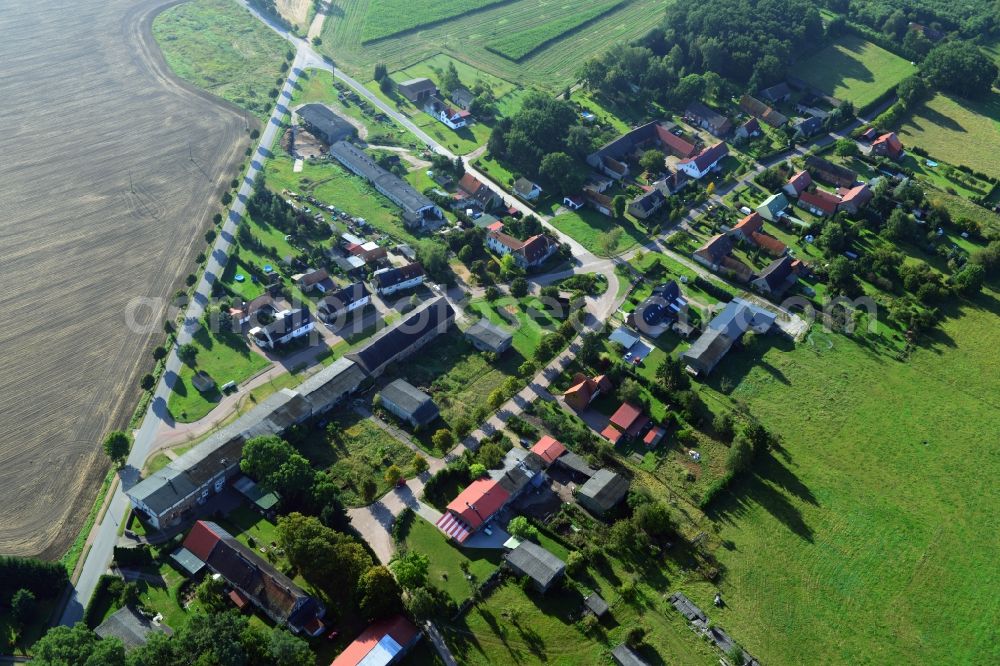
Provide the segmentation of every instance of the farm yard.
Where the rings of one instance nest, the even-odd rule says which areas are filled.
[[[916,68],[909,62],[859,37],[848,35],[838,39],[836,43],[826,47],[805,60],[796,64],[795,71],[796,75],[825,93],[839,99],[852,101],[859,110],[875,102],[905,78],[915,72]]]
[[[266,119],[274,103],[268,92],[277,88],[276,82],[282,75],[281,66],[288,48],[285,41],[255,18],[243,7],[231,0],[192,0],[169,8],[154,20],[153,33],[170,67],[178,76],[251,112],[262,120]]]
[[[537,17],[538,25],[516,32],[509,32],[487,43],[487,49],[514,61],[519,61],[553,41],[603,15],[622,4],[625,0],[606,0],[602,2],[590,3],[579,11],[566,14],[563,7],[552,7],[550,11],[553,15],[544,14]]]
[[[580,64],[588,57],[620,41],[638,38],[662,20],[662,0],[625,0],[621,6],[572,32],[572,38],[558,38],[516,63],[487,49],[487,43],[503,36],[536,28],[539,14],[547,12],[554,21],[584,11],[593,4],[585,0],[514,0],[493,5],[481,10],[365,44],[365,25],[377,4],[350,0],[335,0],[335,10],[326,18],[319,50],[333,57],[341,68],[363,81],[370,80],[375,63],[385,63],[390,71],[399,70],[441,52],[448,54],[484,72],[525,86],[557,91],[574,82]],[[423,3],[407,3],[408,10]],[[455,3],[436,3],[436,6],[451,6]]]
[[[1000,94],[995,89],[985,101],[971,101],[940,93],[919,105],[897,130],[904,145],[920,146],[933,157],[954,164],[964,164],[977,171],[991,175],[1000,174]]]
[[[707,390],[706,398],[723,402],[741,401],[784,441],[755,472],[725,495],[709,515],[721,524],[720,540],[732,544],[715,552],[727,573],[720,588],[728,605],[713,617],[765,663],[796,663],[804,640],[834,663],[991,662],[1000,657],[993,632],[995,605],[991,598],[1000,581],[991,562],[995,555],[997,458],[984,453],[982,433],[1000,430],[1000,406],[986,396],[998,395],[996,292],[988,291],[974,304],[953,310],[929,349],[920,349],[905,365],[878,353],[871,346],[814,329],[804,342],[789,350],[770,348],[757,363],[742,355],[730,358],[710,384],[735,383],[730,397]],[[696,603],[710,607],[714,585],[680,585]]]
[[[8,282],[8,296],[19,305],[19,315],[8,319],[0,336],[0,425],[2,429],[0,487],[0,552],[60,559],[84,522],[109,465],[99,445],[107,430],[125,427],[139,396],[138,378],[153,367],[149,349],[163,340],[162,326],[171,296],[205,244],[202,235],[220,206],[218,197],[237,172],[247,144],[243,114],[173,77],[152,41],[150,26],[158,6],[126,0],[80,0],[70,12],[53,12],[38,3],[23,3],[0,12],[0,57],[9,89],[5,109],[30,109],[0,137],[0,171],[5,185],[0,256]],[[128,314],[135,314],[139,326],[128,326]],[[144,306],[129,310],[140,296]],[[67,38],[86,33],[87,39]]]

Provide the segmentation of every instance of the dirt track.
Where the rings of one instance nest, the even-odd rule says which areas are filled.
[[[4,269],[7,307],[0,331],[0,553],[59,557],[76,535],[107,467],[98,442],[109,428],[123,426],[137,399],[137,377],[150,366],[148,349],[163,336],[157,323],[151,332],[130,332],[125,326],[127,304],[135,297],[161,298],[171,293],[204,243],[203,235],[225,182],[232,178],[248,143],[242,113],[172,77],[148,31],[153,17],[177,0],[44,0],[34,3],[12,3],[0,13],[0,71],[5,93],[0,118],[6,132],[0,133],[0,264]],[[163,308],[152,312],[153,321],[162,319]]]

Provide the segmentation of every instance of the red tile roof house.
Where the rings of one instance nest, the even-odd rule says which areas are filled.
[[[481,182],[470,173],[466,173],[459,181],[458,186],[459,191],[458,198],[460,205],[467,205],[476,204],[486,211],[492,210],[496,206],[502,204],[502,198],[488,186]]]
[[[565,403],[576,411],[584,411],[599,394],[610,392],[613,388],[613,384],[607,376],[601,375],[591,378],[585,378],[581,373],[574,378],[574,384],[564,392],[563,397]]]
[[[850,213],[856,213],[873,198],[873,193],[867,184],[862,184],[849,189],[842,189],[839,191],[841,198],[838,209]]]
[[[740,281],[746,282],[752,277],[753,271],[750,267],[740,261],[729,256],[733,248],[733,240],[725,234],[718,234],[708,241],[700,248],[692,253],[694,259],[711,270],[723,272]]]
[[[796,198],[812,184],[812,179],[808,171],[802,170],[791,177],[783,187],[783,191],[788,195]]]
[[[386,666],[399,663],[420,639],[422,635],[414,624],[400,614],[374,622],[366,629],[334,659],[330,666]]]
[[[649,448],[652,448],[656,446],[661,442],[665,435],[665,428],[654,424],[646,434],[643,439],[644,444]]]
[[[800,194],[798,201],[798,206],[816,215],[825,216],[830,216],[837,212],[838,207],[840,204],[840,199],[834,194],[818,189],[814,192],[804,191]]]
[[[623,435],[630,437],[637,437],[641,435],[644,429],[650,422],[649,418],[643,414],[641,409],[627,402],[623,402],[616,412],[612,415],[609,424],[601,434],[614,444],[618,442]]]
[[[778,257],[783,256],[787,251],[787,246],[780,240],[772,236],[759,232],[752,233],[752,240],[751,242],[773,256]]]
[[[753,242],[752,235],[762,230],[764,222],[763,218],[758,212],[753,212],[744,217],[735,225],[729,230],[728,235],[732,237],[737,237],[747,242]]]
[[[499,512],[511,498],[510,493],[501,486],[499,481],[488,478],[475,480],[447,506],[446,513],[435,523],[447,536],[462,544]]]
[[[531,448],[531,452],[538,456],[547,464],[551,464],[562,455],[566,452],[566,447],[553,437],[546,435],[541,437],[535,445]]]
[[[883,155],[893,160],[897,160],[904,154],[904,148],[900,140],[894,132],[889,132],[878,137],[872,144],[872,153],[876,155]]]
[[[708,174],[721,160],[729,154],[728,147],[724,141],[721,141],[712,146],[704,148],[701,152],[692,157],[681,160],[678,164],[678,169],[684,172],[691,178],[696,180],[701,178]]]
[[[218,574],[242,597],[250,601],[273,622],[279,625],[286,625],[295,633],[304,632],[314,637],[322,633],[324,626],[321,620],[326,610],[319,601],[308,595],[291,580],[215,523],[208,521],[197,521],[183,542],[183,547],[207,565],[213,572]]]
[[[513,255],[515,262],[523,269],[535,268],[543,263],[558,250],[558,243],[547,234],[539,234],[522,241],[500,231],[489,231],[486,236],[486,247],[500,256]]]

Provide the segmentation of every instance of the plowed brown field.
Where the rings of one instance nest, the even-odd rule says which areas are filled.
[[[163,333],[131,332],[125,326],[126,306],[133,297],[165,297],[177,288],[178,277],[192,269],[193,255],[205,245],[202,235],[248,143],[243,113],[177,80],[167,68],[148,30],[153,17],[173,0],[40,0],[6,3],[0,15],[0,247],[5,307],[0,322],[0,553],[59,557],[79,530],[107,465],[99,443],[107,429],[124,426],[138,396],[136,377],[150,366],[148,349]]]

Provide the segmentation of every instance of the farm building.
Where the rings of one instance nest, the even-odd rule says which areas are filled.
[[[513,335],[483,317],[465,331],[465,335],[477,350],[500,354],[510,348],[513,340]]]
[[[175,526],[194,517],[196,511],[224,489],[227,483],[240,474],[239,465],[244,441],[257,436],[279,434],[290,426],[327,411],[353,393],[364,379],[364,372],[352,361],[342,358],[307,379],[294,390],[284,389],[270,396],[232,423],[218,430],[165,467],[128,489],[125,493],[137,511],[141,512],[153,528],[160,529]]]
[[[540,592],[547,592],[565,573],[565,563],[546,549],[529,540],[524,540],[506,556],[507,566],[517,574],[530,578],[533,584]]]
[[[363,282],[356,282],[326,296],[319,304],[317,310],[317,316],[326,323],[333,323],[342,321],[348,314],[364,307],[370,303],[371,299],[370,293]]]
[[[351,139],[358,134],[356,128],[325,105],[313,103],[299,107],[296,112],[299,119],[309,132],[327,144],[330,145],[339,141]]]
[[[402,379],[397,379],[384,387],[380,393],[381,406],[399,418],[407,422],[415,428],[425,426],[438,418],[440,413],[438,407],[428,395],[408,382]]]
[[[404,222],[409,228],[422,228],[431,224],[436,224],[444,219],[444,214],[432,201],[395,175],[382,168],[372,158],[357,147],[345,141],[340,141],[330,145],[330,154],[351,172],[369,181],[373,187],[402,209]]]
[[[840,191],[840,203],[837,210],[845,211],[849,213],[856,213],[873,198],[874,194],[868,185],[864,183],[848,189]]]
[[[398,83],[397,88],[398,92],[409,101],[414,103],[421,104],[431,97],[436,96],[438,92],[437,88],[433,81],[427,78],[417,78]]]
[[[619,504],[624,498],[628,491],[629,484],[626,478],[616,473],[606,469],[599,469],[591,478],[578,489],[576,496],[580,504],[597,515],[603,515]]]
[[[612,653],[612,657],[618,666],[649,666],[648,662],[642,659],[630,648],[626,644],[622,643],[613,649]]]
[[[425,274],[423,267],[418,263],[411,263],[401,267],[380,269],[372,275],[372,283],[379,296],[385,297],[401,291],[417,287],[424,282]]]
[[[464,110],[469,110],[475,99],[475,95],[468,89],[460,85],[450,92],[450,100]]]
[[[673,132],[674,126],[666,123],[652,122],[637,128],[610,142],[587,157],[587,162],[591,167],[615,180],[619,180],[628,175],[628,167],[623,161],[638,155],[643,149],[658,148],[682,158],[688,158],[696,152],[696,146]]]
[[[584,605],[587,610],[594,614],[595,617],[600,618],[606,615],[609,611],[609,607],[606,601],[595,592],[593,592],[584,598]]]
[[[214,522],[198,520],[183,542],[183,547],[208,566],[210,570],[220,575],[237,593],[237,597],[249,601],[273,622],[279,625],[286,625],[295,633],[303,632],[311,636],[319,635],[324,627],[321,619],[325,614],[325,608],[318,600],[308,595],[290,579]]]
[[[370,625],[334,659],[330,666],[386,666],[399,663],[419,641],[422,635],[415,625],[402,615],[397,615],[392,617],[375,621]]]
[[[771,107],[757,99],[745,93],[739,103],[740,108],[745,112],[771,126],[777,128],[782,126],[788,123],[788,118]]]
[[[708,131],[712,134],[718,137],[722,137],[728,134],[732,128],[732,123],[728,118],[703,104],[697,101],[687,107],[684,113],[684,119],[691,123]]]
[[[168,635],[173,635],[173,629],[161,623],[155,624],[148,618],[130,606],[126,605],[111,615],[95,628],[94,632],[102,639],[114,637],[120,639],[127,650],[144,645],[152,633],[164,633]]]
[[[818,189],[814,191],[804,191],[800,194],[797,205],[815,215],[822,216],[830,216],[837,212],[841,200],[834,194]]]
[[[232,484],[234,489],[258,512],[266,517],[272,518],[275,508],[280,500],[278,494],[272,491],[270,492],[266,491],[250,478],[246,476],[241,476]]]
[[[769,311],[758,307],[740,298],[734,298],[708,325],[706,329],[688,350],[681,353],[680,360],[685,363],[689,371],[701,375],[709,374],[746,330],[752,330],[756,333],[765,333],[770,330],[774,323],[776,315]]]
[[[762,99],[772,104],[776,104],[788,100],[792,93],[791,89],[787,82],[782,82],[760,91],[759,94]]]
[[[373,377],[378,377],[389,363],[405,359],[442,333],[446,332],[454,319],[455,313],[451,306],[444,297],[439,297],[428,302],[413,312],[404,319],[385,330],[362,348],[344,356],[356,363],[364,372]]]
[[[806,166],[812,176],[818,179],[840,187],[852,187],[857,180],[857,174],[848,168],[838,165],[816,156],[811,156],[806,158]]]

